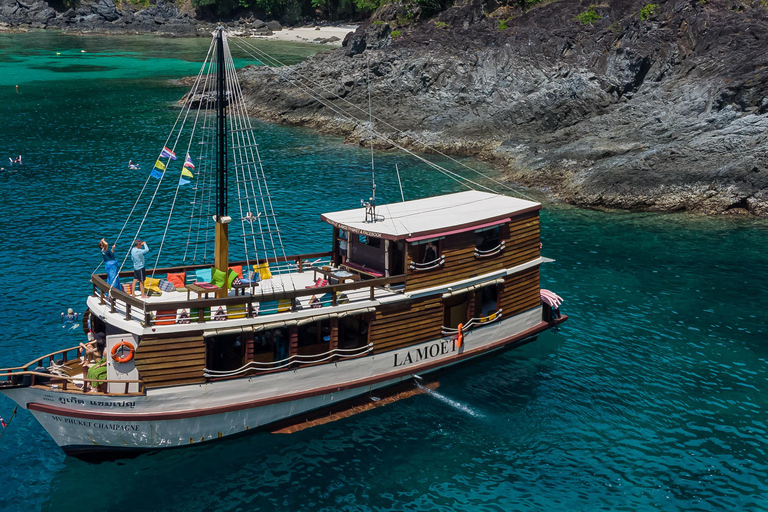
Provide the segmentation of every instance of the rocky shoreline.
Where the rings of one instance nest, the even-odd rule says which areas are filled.
[[[74,34],[152,34],[169,37],[182,37],[209,36],[220,23],[237,35],[269,37],[283,30],[281,23],[275,20],[263,21],[251,14],[230,20],[215,22],[199,18],[197,13],[189,4],[163,0],[154,2],[143,7],[126,2],[107,0],[83,0],[76,3],[76,7],[66,8],[56,3],[43,0],[0,0],[0,31],[26,31],[30,29],[52,29]],[[334,44],[338,39],[306,37],[299,41],[323,44]]]
[[[650,4],[632,0],[613,0],[595,7],[586,2],[547,1],[526,12],[515,8],[496,16],[488,15],[488,4],[477,1],[448,9],[432,18],[403,23],[402,3],[389,4],[344,41],[344,48],[317,55],[289,69],[246,68],[242,73],[252,113],[267,120],[306,126],[347,136],[349,142],[367,144],[365,130],[360,128],[367,120],[368,68],[374,115],[394,126],[377,123],[376,129],[407,148],[424,149],[423,141],[443,152],[475,156],[504,168],[509,181],[546,191],[558,199],[581,206],[644,210],[768,215],[768,10],[762,1],[692,0]],[[291,84],[299,76],[313,77],[314,94],[323,96],[325,106]],[[590,8],[599,19],[586,25],[577,20]],[[348,120],[342,111],[356,116],[360,123]],[[346,102],[366,108],[355,112]],[[656,7],[640,15],[649,4]]]

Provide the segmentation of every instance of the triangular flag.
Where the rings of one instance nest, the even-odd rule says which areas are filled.
[[[166,169],[166,166],[158,159],[155,164],[154,167],[163,171]]]
[[[160,155],[162,157],[170,158],[172,160],[176,160],[176,156],[175,153],[166,147],[164,147]]]
[[[193,173],[190,171],[185,167],[186,168],[183,168],[181,175],[183,176],[190,177],[194,177]]]
[[[179,186],[182,186],[191,183],[189,180],[186,180],[182,178],[180,178],[179,182]]]
[[[157,179],[162,179],[163,175],[164,174],[156,169],[152,169],[150,176]]]
[[[184,166],[194,170],[196,168],[195,167],[189,154],[188,152],[186,155]]]

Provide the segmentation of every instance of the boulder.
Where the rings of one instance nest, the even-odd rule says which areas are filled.
[[[93,12],[103,19],[110,22],[117,20],[120,16],[112,0],[98,0],[95,4],[92,5],[92,12]]]
[[[47,7],[34,14],[32,17],[35,21],[44,23],[56,17],[56,13],[53,8]]]
[[[278,21],[274,20],[273,20],[266,23],[267,28],[272,31],[278,31],[282,30],[282,26],[281,25]]]

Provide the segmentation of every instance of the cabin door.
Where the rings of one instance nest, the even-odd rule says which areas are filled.
[[[469,301],[469,293],[464,293],[444,299],[444,326],[450,328],[457,328],[460,323],[466,323]]]

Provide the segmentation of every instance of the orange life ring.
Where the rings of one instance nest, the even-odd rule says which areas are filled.
[[[457,344],[457,348],[461,348],[463,344],[464,335],[462,329],[463,329],[463,325],[461,322],[458,326]]]
[[[125,341],[116,344],[111,351],[112,359],[116,362],[121,363],[125,363],[133,359],[135,349],[134,349],[133,345]],[[124,348],[127,347],[127,354],[125,353]],[[122,355],[118,356],[116,355],[119,351]]]

